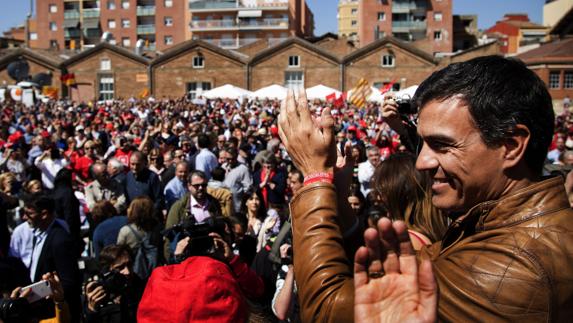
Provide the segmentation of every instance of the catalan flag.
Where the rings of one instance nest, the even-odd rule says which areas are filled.
[[[366,100],[371,94],[372,90],[369,85],[368,81],[363,78],[362,77],[354,88],[353,87],[352,93],[349,99],[349,102],[354,105],[361,109],[365,106]]]

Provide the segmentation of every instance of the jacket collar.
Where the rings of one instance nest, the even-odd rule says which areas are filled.
[[[547,214],[570,208],[567,196],[564,189],[564,182],[562,176],[557,176],[533,184],[512,194],[497,200],[483,202],[475,206],[451,225],[444,237],[442,244],[442,252],[461,239],[476,233],[506,227],[530,220]]]

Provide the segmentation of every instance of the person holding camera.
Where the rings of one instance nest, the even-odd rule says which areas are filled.
[[[136,318],[137,308],[145,286],[143,282],[133,273],[132,266],[132,259],[129,247],[125,245],[111,245],[104,248],[99,255],[99,264],[102,275],[98,280],[94,280],[88,283],[85,288],[86,303],[84,309],[86,322],[136,322]]]
[[[292,261],[292,252],[291,237],[289,240],[280,246],[280,253],[282,264],[277,276],[276,285],[276,289],[271,305],[273,312],[280,321],[296,322],[300,322],[299,311],[299,304],[297,298],[297,292]]]
[[[195,223],[187,221],[181,226],[177,226],[174,230],[180,230],[185,237],[179,241],[175,250],[175,258],[179,263],[172,265],[160,267],[154,270],[148,282],[138,309],[137,321],[142,323],[162,321],[175,322],[188,322],[192,321],[211,322],[246,322],[248,310],[245,297],[252,299],[260,297],[264,291],[263,280],[238,257],[233,252],[231,246],[233,239],[233,233],[230,222],[222,217],[208,218],[204,223]],[[173,303],[173,295],[177,295],[178,301]]]

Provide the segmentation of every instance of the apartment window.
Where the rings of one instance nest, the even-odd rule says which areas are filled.
[[[107,9],[110,10],[115,10],[116,8],[115,1],[113,0],[108,0],[107,5]]]
[[[57,26],[56,22],[49,22],[49,30],[52,31],[57,31]]]
[[[384,21],[386,20],[385,13],[386,12],[378,12],[377,17],[378,21]]]
[[[442,40],[442,32],[440,31],[434,31],[434,40]]]
[[[204,57],[202,56],[197,56],[193,57],[193,68],[204,68]]]
[[[116,28],[116,24],[115,20],[111,19],[109,20],[108,21],[108,28],[110,29],[114,29]]]
[[[291,67],[299,67],[300,65],[300,56],[289,56],[288,62],[288,66]]]
[[[128,19],[122,19],[122,28],[129,28],[130,26],[130,20]]]
[[[560,87],[560,72],[556,71],[557,72],[550,72],[549,77],[549,88],[552,89],[559,89]]]
[[[173,37],[171,36],[166,36],[165,35],[164,40],[165,45],[172,45],[173,43]]]
[[[109,43],[112,45],[116,45],[116,39],[113,38],[109,40]]]
[[[194,99],[202,93],[202,92],[207,91],[211,89],[211,83],[209,82],[189,82],[191,83],[187,83],[187,93],[189,94],[190,98],[190,99]]]
[[[128,37],[123,37],[122,40],[122,46],[125,47],[130,47],[131,45],[130,38]]]
[[[112,75],[102,75],[100,76],[99,77],[99,100],[110,100],[114,98],[114,80]]]
[[[105,70],[103,71],[111,70],[111,60],[108,58],[104,58],[100,60],[100,70]]]
[[[37,40],[38,38],[38,34],[35,32],[31,32],[29,35],[29,39],[32,40]]]
[[[351,22],[351,26],[356,26],[357,25],[357,21],[353,20]]]
[[[290,89],[297,90],[303,88],[304,88],[304,73],[301,71],[286,71],[285,74],[285,87],[289,88]]]
[[[564,73],[564,88],[567,89],[573,89],[573,71],[569,71]]]
[[[129,9],[130,5],[129,0],[122,0],[122,3],[121,4],[123,9]]]
[[[382,56],[382,61],[381,63],[382,67],[394,67],[395,65],[395,58],[393,55],[387,54]]]
[[[173,1],[171,0],[164,0],[164,6],[167,7],[172,7],[173,5]]]
[[[52,13],[57,13],[57,5],[55,4],[50,4],[49,7],[49,12]]]
[[[167,26],[173,26],[173,18],[171,17],[164,17],[164,25]]]
[[[442,13],[440,12],[435,12],[434,15],[434,21],[438,21],[436,22],[442,21]]]
[[[352,8],[351,10],[351,14],[354,15],[358,14],[357,13],[357,9],[356,8]]]

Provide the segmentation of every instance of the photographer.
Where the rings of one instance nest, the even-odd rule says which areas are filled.
[[[144,285],[142,281],[132,272],[132,260],[129,247],[124,245],[112,245],[104,248],[99,255],[99,261],[102,277],[98,280],[89,282],[85,289],[86,299],[85,314],[87,322],[136,322],[136,315],[137,307],[143,293]]]
[[[290,238],[288,242],[281,245],[280,248],[280,253],[282,265],[276,279],[276,290],[272,302],[272,309],[277,318],[282,321],[295,322],[300,322],[299,311],[299,306],[297,298],[297,293],[292,261],[292,247],[290,243],[292,238]]]
[[[381,113],[384,120],[390,127],[393,130],[399,134],[401,143],[412,153],[416,153],[420,143],[420,139],[416,132],[416,125],[413,123],[412,118],[417,112],[409,97],[401,98],[396,98],[393,93],[387,93],[381,108]]]
[[[175,258],[181,263],[173,265],[160,267],[154,270],[148,282],[138,310],[138,322],[146,322],[169,321],[177,322],[188,321],[202,321],[219,322],[223,321],[242,322],[247,319],[247,305],[244,296],[248,298],[256,298],[262,296],[264,289],[263,282],[238,256],[234,255],[231,247],[232,235],[231,226],[221,216],[199,224],[187,222],[180,226],[175,227],[174,230],[181,230],[185,238],[180,240],[175,251]],[[178,295],[178,302],[173,303],[173,295]]]

